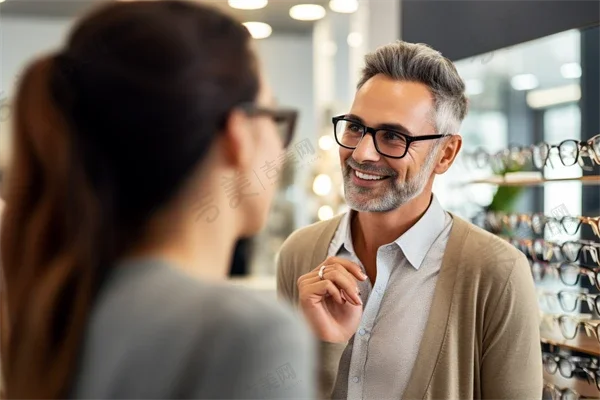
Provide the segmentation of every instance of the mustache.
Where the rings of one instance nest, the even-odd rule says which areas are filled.
[[[346,159],[345,165],[350,168],[359,170],[363,171],[367,173],[371,173],[379,175],[384,175],[394,177],[398,175],[394,170],[387,168],[377,167],[373,165],[369,164],[361,164],[359,163],[351,157]]]

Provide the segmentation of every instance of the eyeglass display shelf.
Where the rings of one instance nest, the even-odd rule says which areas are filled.
[[[537,177],[529,177],[525,176],[521,177],[517,177],[505,178],[501,176],[496,176],[485,179],[475,180],[467,183],[470,184],[489,184],[501,186],[538,186],[550,183],[561,182],[579,182],[584,185],[596,185],[600,186],[600,175],[594,175],[592,176],[587,176],[568,178],[545,179]]]
[[[563,348],[589,354],[600,357],[600,342],[594,337],[587,336],[583,329],[580,330],[575,338],[570,340],[564,338],[560,332],[559,328],[555,328],[552,330],[542,330],[540,333],[542,342],[548,344],[554,345]]]
[[[586,380],[582,378],[574,376],[573,378],[564,378],[557,369],[556,374],[549,374],[545,369],[543,377],[545,383],[546,382],[551,383],[560,388],[564,389],[568,388],[574,390],[582,396],[600,399],[600,392],[593,381],[590,383]]]

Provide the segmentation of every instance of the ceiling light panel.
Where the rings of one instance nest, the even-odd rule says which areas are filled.
[[[325,8],[319,5],[315,4],[300,4],[292,7],[289,12],[290,17],[296,20],[305,21],[315,21],[324,18],[326,14]]]

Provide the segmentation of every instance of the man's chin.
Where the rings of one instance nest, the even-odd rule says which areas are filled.
[[[384,207],[383,203],[379,197],[375,198],[371,195],[361,194],[356,193],[352,193],[346,196],[346,205],[353,210],[360,212],[387,212],[393,210],[395,208],[388,209],[388,207]]]

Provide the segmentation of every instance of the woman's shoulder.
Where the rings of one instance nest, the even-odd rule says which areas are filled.
[[[246,327],[268,323],[295,323],[297,319],[292,315],[292,311],[275,299],[226,282],[221,283],[205,281],[193,278],[163,262],[157,261],[146,261],[142,263],[120,266],[120,270],[110,281],[100,301],[108,313],[122,312],[138,324],[155,326],[157,330],[161,324],[166,330],[170,325],[175,326],[180,330],[187,325],[191,329],[200,328],[204,331],[210,329],[210,324]]]
[[[311,356],[306,354],[312,345],[308,332],[301,320],[277,301],[237,286],[194,279],[163,263],[153,261],[122,266],[108,280],[95,304],[88,327],[82,356],[82,366],[75,397],[111,397],[111,393],[132,397],[161,393],[167,397],[174,395],[169,391],[162,392],[176,381],[189,380],[201,398],[227,394],[229,398],[247,397],[247,387],[262,378],[261,373],[268,374],[291,360],[297,360],[299,372],[306,369]],[[214,380],[216,371],[232,375],[249,375],[254,369],[258,375],[253,381],[244,381],[244,387],[233,386],[229,383]]]

